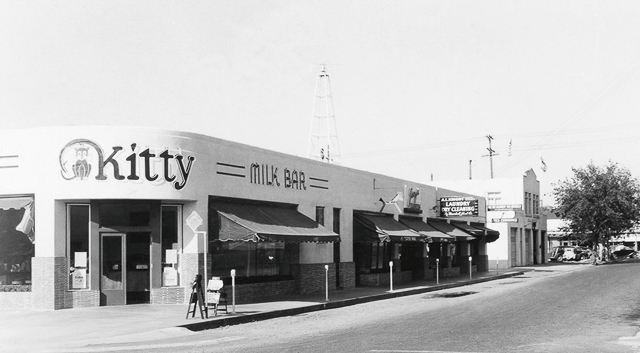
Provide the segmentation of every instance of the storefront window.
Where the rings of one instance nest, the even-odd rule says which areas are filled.
[[[178,269],[178,249],[180,249],[180,232],[181,206],[163,205],[162,208],[162,252],[163,274],[163,286],[179,286]]]
[[[285,243],[279,242],[227,242],[213,241],[211,247],[211,259],[212,267],[211,276],[229,277],[231,269],[236,269],[236,276],[249,278],[254,277],[262,277],[288,275],[290,262],[287,255],[288,251],[285,251]]]
[[[0,198],[0,285],[31,285],[31,259],[34,255],[35,223],[34,224],[33,198]],[[20,287],[23,289],[11,289],[14,290],[30,290],[29,287]]]
[[[85,204],[80,205],[67,205],[67,220],[68,230],[67,228],[69,243],[69,289],[87,289],[89,270],[89,260],[90,206]]]

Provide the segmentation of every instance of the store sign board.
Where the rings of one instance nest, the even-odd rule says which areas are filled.
[[[478,200],[473,197],[469,197],[452,196],[448,197],[444,197],[440,198],[440,214],[446,217],[453,216],[478,216]]]
[[[506,211],[521,210],[522,208],[522,204],[505,204],[501,205],[487,205],[487,210],[490,211]]]
[[[123,181],[131,181],[146,180],[150,182],[164,181],[171,184],[177,190],[181,190],[186,186],[196,157],[182,154],[178,148],[177,153],[167,149],[155,151],[148,147],[142,148],[136,143],[131,143],[130,150],[121,146],[112,146],[110,151],[104,149],[96,142],[86,139],[77,139],[69,142],[62,148],[59,157],[62,178],[66,180],[83,180],[91,178],[102,181],[112,179]]]
[[[261,163],[252,163],[250,167],[250,182],[254,184],[259,184],[280,187],[282,186],[288,189],[305,190],[307,189],[305,172],[293,169],[285,168],[281,169],[277,166]]]
[[[492,221],[492,223],[516,223],[518,222],[518,218],[493,218]]]

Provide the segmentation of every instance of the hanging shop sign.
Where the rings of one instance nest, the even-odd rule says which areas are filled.
[[[130,150],[121,146],[112,146],[110,151],[104,149],[96,143],[87,139],[76,139],[66,144],[61,150],[59,158],[62,177],[66,180],[83,180],[91,178],[102,181],[112,179],[123,181],[128,181],[146,180],[150,182],[163,182],[171,183],[176,190],[181,190],[186,186],[195,160],[195,156],[184,156],[178,148],[175,153],[168,149],[163,150],[159,153],[147,147],[143,149],[136,143],[130,144]]]
[[[501,205],[487,205],[487,210],[490,211],[506,211],[521,210],[522,208],[522,204],[505,204]]]
[[[518,222],[518,218],[492,218],[492,223],[516,223]]]
[[[478,199],[471,197],[466,197],[453,196],[449,197],[444,197],[440,198],[440,214],[445,217],[454,216],[478,216]]]

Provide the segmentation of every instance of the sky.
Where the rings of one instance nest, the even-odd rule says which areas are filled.
[[[424,1],[355,0],[351,1],[64,1],[0,1],[0,129],[52,126],[104,125],[148,126],[203,134],[306,158],[316,82],[322,64],[330,75],[341,165],[428,184],[430,180],[490,179],[492,161],[494,178],[516,177],[533,168],[540,181],[543,204],[553,205],[553,185],[574,175],[571,169],[614,162],[640,178],[640,1]],[[489,136],[496,155],[488,158]]]

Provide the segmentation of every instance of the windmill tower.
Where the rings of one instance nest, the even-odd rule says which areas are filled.
[[[341,159],[336,126],[329,76],[323,64],[316,81],[310,136],[308,148],[308,157],[314,159],[329,163],[340,164]]]

